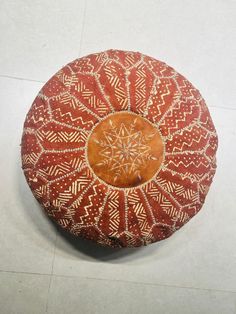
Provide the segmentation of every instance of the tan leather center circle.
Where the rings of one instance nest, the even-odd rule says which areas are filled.
[[[159,132],[157,128],[147,120],[138,115],[127,112],[119,112],[108,116],[95,127],[89,137],[87,145],[87,155],[90,166],[96,175],[105,182],[111,185],[122,188],[134,187],[144,183],[152,178],[159,169],[163,159],[164,146]]]

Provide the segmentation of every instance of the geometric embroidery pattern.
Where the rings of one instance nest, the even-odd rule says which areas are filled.
[[[151,179],[160,167],[163,157],[163,143],[159,132],[156,126],[152,124],[138,115],[124,111],[120,111],[109,116],[97,125],[89,137],[87,151],[88,160],[95,174],[107,183],[117,187],[131,187],[140,185]]]
[[[73,234],[92,240],[102,245],[117,247],[129,247],[145,245],[167,238],[192,218],[202,207],[216,170],[216,152],[218,143],[217,136],[209,111],[200,93],[188,80],[164,63],[137,52],[109,50],[77,59],[62,68],[44,85],[35,99],[25,119],[21,145],[22,167],[27,181],[34,195],[45,210],[59,225]],[[148,136],[140,129],[136,129],[139,119],[143,119],[156,130]],[[136,186],[120,186],[119,180],[124,177],[128,178],[133,175],[141,179]],[[160,155],[151,149],[150,143],[156,135],[164,145]],[[115,123],[112,117],[121,113],[133,115],[132,123],[121,122]],[[97,149],[99,161],[94,168],[91,162],[89,151],[93,145]],[[109,126],[101,132],[103,138],[94,141],[93,135],[97,128],[105,122]],[[148,168],[153,169],[153,174],[143,180],[146,162],[153,163]],[[110,177],[104,179],[98,170],[105,166]],[[93,141],[90,148],[90,139]]]

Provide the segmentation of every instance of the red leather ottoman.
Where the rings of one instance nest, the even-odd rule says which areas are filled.
[[[28,183],[34,195],[48,214],[61,226],[73,234],[95,241],[100,244],[115,247],[134,247],[144,245],[167,238],[187,222],[201,209],[216,169],[217,135],[205,102],[199,92],[188,80],[164,63],[137,52],[109,50],[77,59],[64,67],[45,84],[34,101],[25,119],[22,141],[22,167]]]

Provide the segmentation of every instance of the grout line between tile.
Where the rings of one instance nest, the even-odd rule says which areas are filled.
[[[58,236],[58,231],[56,231],[56,238],[55,240],[53,253],[52,264],[50,276],[50,279],[48,287],[47,296],[46,304],[45,309],[45,313],[49,312],[48,311],[49,295],[52,281],[54,266],[55,257],[56,249],[57,242]]]
[[[134,284],[141,285],[151,286],[155,287],[156,286],[173,288],[190,289],[196,290],[213,291],[219,292],[230,293],[236,294],[236,291],[231,290],[217,289],[212,289],[196,287],[186,286],[171,285],[169,284],[156,283],[133,281],[126,280],[108,279],[104,278],[88,277],[75,276],[63,275],[54,275],[55,277],[78,278],[90,280],[106,281],[119,282]]]
[[[78,54],[78,57],[80,57],[82,48],[82,44],[84,35],[85,23],[86,18],[87,6],[87,0],[83,0],[85,1],[84,6],[84,8],[82,20],[82,27],[80,39]]]
[[[235,111],[236,109],[236,108],[231,107],[219,106],[212,105],[208,105],[209,108],[214,108],[218,109],[218,108],[227,110],[231,110]]]
[[[155,286],[174,288],[187,289],[197,290],[210,291],[212,291],[226,293],[231,293],[236,294],[236,291],[232,290],[219,289],[209,288],[205,288],[186,286],[181,286],[168,284],[160,283],[154,283],[138,281],[120,280],[116,279],[102,278],[90,277],[86,277],[75,275],[62,275],[50,273],[51,274],[40,273],[26,272],[8,271],[0,270],[0,272],[6,273],[25,274],[27,275],[50,276],[50,280],[48,292],[49,292],[51,285],[52,277],[71,278],[75,279],[77,278],[89,280],[106,281],[117,282],[141,285],[150,286],[156,287]],[[47,299],[47,307],[48,305],[48,297]]]
[[[34,82],[41,83],[45,84],[47,82],[43,81],[32,79],[18,77],[7,75],[1,75],[0,73],[0,77],[5,78],[19,80]]]
[[[5,273],[20,274],[32,275],[45,276],[51,276],[51,273],[44,273],[34,272],[20,271],[6,270],[2,270],[1,268],[0,273]]]

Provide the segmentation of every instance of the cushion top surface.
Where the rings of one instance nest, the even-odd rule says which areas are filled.
[[[207,107],[200,93],[188,80],[164,63],[137,52],[110,50],[77,59],[61,69],[45,84],[34,101],[25,119],[22,141],[22,166],[28,183],[37,200],[42,204],[48,214],[60,225],[75,235],[90,239],[100,244],[114,247],[137,246],[144,245],[167,238],[182,226],[201,209],[216,169],[217,135]]]

